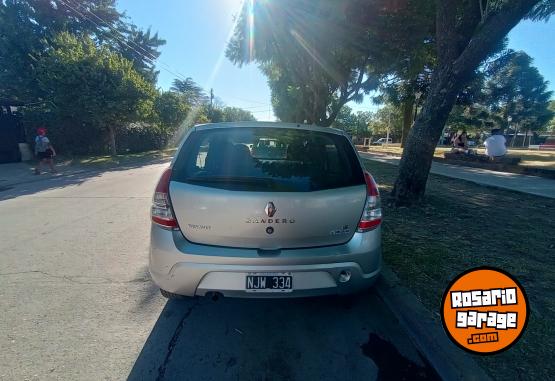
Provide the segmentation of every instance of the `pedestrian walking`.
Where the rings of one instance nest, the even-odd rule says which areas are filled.
[[[47,130],[44,128],[37,128],[37,135],[35,139],[35,154],[38,159],[38,164],[35,170],[35,175],[40,175],[43,163],[48,165],[52,173],[56,173],[54,166],[54,156],[56,156],[56,153],[50,141],[46,135]]]

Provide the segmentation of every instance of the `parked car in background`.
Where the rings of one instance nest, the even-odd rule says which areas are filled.
[[[165,297],[205,295],[212,293],[235,297],[288,297],[351,293],[372,286],[381,268],[381,209],[378,188],[372,176],[364,170],[357,153],[348,136],[341,130],[296,124],[252,122],[210,124],[194,127],[184,139],[169,168],[164,171],[156,188],[153,200],[150,257],[150,273]]]
[[[390,144],[392,143],[392,139],[390,137],[389,139],[385,138],[381,138],[371,144],[375,145],[379,145]]]

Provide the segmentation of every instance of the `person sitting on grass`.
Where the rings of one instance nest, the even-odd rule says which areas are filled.
[[[452,152],[461,153],[467,153],[468,149],[468,145],[467,132],[461,130],[457,132],[452,139],[453,149],[452,147]]]
[[[35,170],[35,174],[38,175],[41,173],[41,168],[43,163],[47,163],[50,168],[52,173],[56,173],[54,166],[53,158],[56,154],[54,149],[50,141],[46,136],[46,128],[38,128],[37,131],[37,135],[35,139],[35,154],[38,159],[38,164]]]
[[[501,129],[493,129],[491,132],[491,136],[484,141],[484,145],[486,149],[486,155],[493,159],[499,157],[505,156],[507,152],[506,143],[506,139],[501,133]]]

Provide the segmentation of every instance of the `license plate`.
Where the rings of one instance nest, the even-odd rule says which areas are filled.
[[[290,273],[249,273],[246,277],[246,292],[290,292],[293,290],[292,285],[292,277]]]

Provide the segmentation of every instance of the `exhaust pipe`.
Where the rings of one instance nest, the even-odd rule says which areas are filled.
[[[218,301],[218,299],[223,298],[223,294],[222,294],[219,292],[214,291],[210,291],[206,293],[205,296],[209,298],[213,301]]]
[[[342,270],[339,275],[338,279],[340,283],[345,283],[349,281],[351,277],[351,272],[347,270]]]

